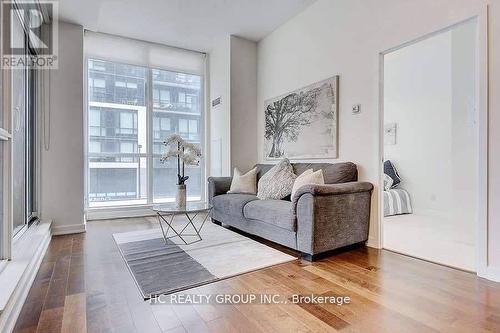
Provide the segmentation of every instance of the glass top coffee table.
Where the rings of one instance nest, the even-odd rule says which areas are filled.
[[[175,203],[170,203],[155,205],[154,204],[153,209],[156,213],[158,220],[165,242],[168,244],[168,239],[178,237],[186,245],[192,244],[202,240],[200,233],[213,207],[210,204],[201,202],[188,202],[185,207],[177,207]],[[200,215],[203,217],[201,224],[198,228],[195,223],[195,218]],[[174,220],[176,216],[185,218],[185,221],[179,222]],[[195,237],[195,241],[188,241],[187,237]],[[190,229],[194,230],[194,233],[186,233]],[[172,230],[173,234],[169,237],[168,233]],[[189,228],[190,225],[193,228]]]

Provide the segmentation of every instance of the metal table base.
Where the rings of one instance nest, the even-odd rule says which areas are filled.
[[[174,212],[170,213],[157,211],[157,215],[158,221],[166,244],[168,244],[168,239],[174,238],[176,237],[180,238],[185,245],[189,245],[198,242],[202,240],[200,233],[204,225],[210,214],[211,208],[210,208],[204,212],[196,212],[191,218],[187,212],[182,213]],[[183,215],[187,218],[187,222],[181,230],[177,231],[173,224],[175,216],[181,216]],[[205,213],[206,214],[199,228],[198,229],[194,223],[195,218],[201,213]],[[195,232],[195,234],[189,234],[185,233],[186,229],[191,225]],[[183,237],[195,237],[195,236],[199,239],[189,242]],[[174,235],[168,236],[170,230],[174,231]],[[165,228],[163,224],[166,224]]]

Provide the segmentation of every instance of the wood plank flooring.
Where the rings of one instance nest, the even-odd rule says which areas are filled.
[[[147,333],[166,332],[373,332],[500,332],[500,284],[481,279],[472,274],[433,264],[386,251],[364,248],[348,251],[314,263],[299,260],[250,273],[186,291],[186,294],[246,293],[292,295],[349,296],[352,302],[341,306],[333,304],[278,304],[270,305],[254,304],[152,305],[143,301],[112,238],[113,233],[157,227],[145,218],[93,222],[87,223],[87,233],[53,237],[52,241],[15,327],[15,332],[71,332],[143,332]]]

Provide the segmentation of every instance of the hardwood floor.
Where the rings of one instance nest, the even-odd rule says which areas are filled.
[[[500,284],[477,278],[475,275],[422,261],[386,251],[364,248],[353,250],[313,263],[299,260],[250,273],[186,291],[185,294],[248,293],[268,293],[335,296],[349,296],[352,302],[341,306],[333,304],[282,304],[268,305],[254,304],[212,305],[152,305],[143,301],[112,238],[113,233],[157,227],[144,219],[121,219],[121,220],[89,222],[86,234],[54,236],[16,325],[15,332],[120,332],[333,332],[500,332]]]

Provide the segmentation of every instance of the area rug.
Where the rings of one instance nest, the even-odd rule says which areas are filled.
[[[179,240],[175,238],[169,239],[167,245],[164,240],[160,228],[112,234],[116,243],[143,297],[147,299],[157,295],[168,294],[210,283],[248,272],[298,259],[294,257],[260,243],[220,226],[207,222],[201,232],[202,240],[189,245],[181,245]]]

